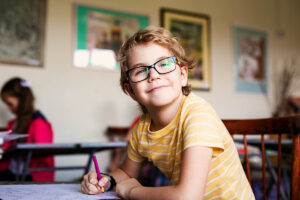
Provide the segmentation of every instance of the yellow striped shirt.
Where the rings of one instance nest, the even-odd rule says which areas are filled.
[[[241,164],[239,158],[236,148],[232,139],[226,128],[213,109],[205,100],[191,93],[186,97],[184,97],[177,113],[173,120],[167,126],[160,130],[154,132],[150,131],[151,118],[148,114],[142,115],[134,129],[129,142],[128,155],[130,159],[137,162],[141,162],[146,159],[153,162],[167,177],[171,179],[170,184],[174,185],[179,183],[182,156],[183,151],[189,147],[196,146],[208,147],[213,149],[213,156],[211,162],[205,190],[204,199],[255,199],[251,188],[248,182]]]

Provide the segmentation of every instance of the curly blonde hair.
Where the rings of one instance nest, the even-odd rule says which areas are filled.
[[[167,30],[163,28],[159,27],[151,26],[146,27],[148,28],[142,29],[137,32],[123,43],[118,53],[118,60],[120,64],[121,71],[120,84],[123,91],[127,94],[128,92],[125,87],[125,83],[129,83],[129,81],[126,72],[129,68],[128,63],[130,50],[134,47],[140,44],[146,44],[152,42],[162,46],[168,49],[177,59],[182,66],[187,66],[189,70],[193,68],[196,64],[196,60],[187,58],[187,57],[183,48],[180,44],[178,40]],[[182,92],[186,97],[191,91],[190,85],[186,84],[188,85],[182,87]],[[144,114],[146,111],[145,107],[141,105]]]

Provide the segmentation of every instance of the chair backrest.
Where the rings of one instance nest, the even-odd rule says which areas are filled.
[[[123,137],[124,139],[130,127],[116,126],[108,126],[106,130],[106,134],[112,142],[113,141],[118,140],[122,140],[123,142]]]
[[[299,200],[300,182],[300,115],[294,115],[294,116],[271,118],[257,119],[224,120],[223,122],[232,136],[237,135],[243,135],[243,139],[245,156],[245,164],[246,172],[248,179],[251,185],[250,171],[250,167],[248,153],[248,145],[250,145],[250,139],[246,139],[246,135],[259,135],[260,141],[255,143],[258,144],[261,151],[262,163],[263,194],[265,200],[267,199],[266,176],[266,148],[274,148],[274,145],[277,153],[277,176],[275,176],[277,183],[277,199],[286,197],[281,188],[282,151],[282,147],[286,146],[291,149],[292,155],[292,167],[291,165],[292,174],[289,175],[291,179],[290,184],[290,190],[286,196],[288,199],[290,194],[290,199],[295,200]],[[266,135],[274,135],[274,134],[278,136],[278,141],[264,139]],[[282,134],[287,134],[290,139],[290,143],[286,142],[285,144],[286,140],[282,140]]]

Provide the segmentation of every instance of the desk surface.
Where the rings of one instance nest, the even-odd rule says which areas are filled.
[[[9,156],[13,155],[11,154],[27,153],[28,151],[32,151],[34,157],[37,156],[58,155],[79,154],[86,154],[90,152],[96,152],[104,150],[118,148],[127,146],[127,142],[101,142],[97,143],[64,143],[42,144],[18,144],[15,146],[11,148],[4,151],[3,154],[4,157]]]
[[[247,138],[247,143],[252,144],[261,144],[261,138],[255,139],[257,138],[249,138],[248,140]],[[278,145],[278,140],[276,139],[265,139],[264,141],[266,145],[276,145],[274,144]],[[281,145],[289,145],[293,144],[293,143],[292,139],[282,139],[281,143],[283,144]],[[243,143],[243,139],[234,139],[234,141],[241,143]]]
[[[88,173],[92,159],[92,155],[97,152],[105,150],[113,149],[127,146],[127,142],[100,142],[98,143],[65,143],[43,144],[18,144],[9,149],[5,150],[4,152],[0,153],[0,156],[3,155],[3,159],[15,157],[17,160],[17,165],[18,169],[23,171],[21,179],[17,176],[17,180],[24,180],[26,175],[31,171],[38,171],[61,170],[71,170],[84,169],[84,174]],[[88,161],[86,165],[74,166],[50,167],[30,168],[29,166],[32,158],[42,157],[56,155],[54,156],[61,155],[75,155],[78,154],[84,154],[89,155]],[[24,162],[25,164],[22,170],[21,159],[25,157],[26,158]],[[0,199],[1,200],[1,195]]]
[[[291,139],[282,139],[281,143],[282,145],[282,152],[291,155],[293,144],[293,140]],[[277,151],[278,151],[278,140],[276,139],[266,139],[264,140],[265,146],[265,148],[270,150]],[[248,141],[247,142],[248,146],[252,146],[257,148],[261,148],[261,141],[260,137],[259,139],[254,138],[250,138],[246,140]],[[235,139],[233,140],[237,143],[244,144],[243,139]]]
[[[7,200],[20,200],[18,199],[27,200],[37,199],[40,200],[51,200],[49,199],[61,200],[78,199],[85,200],[108,199],[119,199],[114,192],[107,192],[99,194],[94,195],[90,195],[84,194],[80,191],[81,187],[80,184],[29,184],[21,185],[0,185],[0,199]]]
[[[265,139],[264,142],[266,147],[273,148],[278,148],[278,140],[276,139]],[[250,138],[248,139],[247,140],[247,144],[250,145],[256,146],[260,147],[261,145],[261,140],[259,137],[258,139],[254,138]],[[292,139],[282,139],[281,141],[282,147],[285,147],[291,149],[292,147],[293,142]],[[243,144],[244,143],[243,139],[234,139],[235,142]]]

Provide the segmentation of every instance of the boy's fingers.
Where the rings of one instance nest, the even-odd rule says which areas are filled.
[[[82,185],[81,187],[81,191],[86,194],[88,194],[88,191],[86,187],[84,186],[86,185]]]
[[[88,194],[89,194],[89,191],[85,185],[81,185],[83,186],[81,188],[83,193]]]
[[[97,174],[94,172],[90,172],[88,177],[88,181],[91,183],[95,185],[95,183],[96,185],[98,181],[97,178]]]
[[[89,185],[91,185],[87,179],[86,181],[84,181],[83,185],[86,190],[87,192],[88,190]]]
[[[103,187],[106,185],[107,185],[108,181],[109,183],[109,178],[105,176],[106,177],[101,178],[101,181],[100,179],[98,184]]]
[[[98,181],[97,178],[91,177],[89,177],[89,183],[96,185]]]
[[[81,183],[81,189],[83,193],[86,193],[87,192],[86,187],[86,181],[87,183],[85,176],[84,179]]]
[[[88,193],[88,186],[89,184],[86,180],[83,185],[83,186]]]
[[[95,172],[91,172],[85,175],[83,180],[81,184],[82,187],[81,188],[82,191],[87,194],[97,194],[100,190],[101,188],[98,186],[96,186],[98,182],[96,173]]]
[[[97,174],[94,172],[89,172],[87,175],[88,179],[95,178],[97,178]]]
[[[87,188],[88,190],[88,194],[97,194],[98,192],[97,187],[94,185],[91,184],[87,186],[89,187]]]

